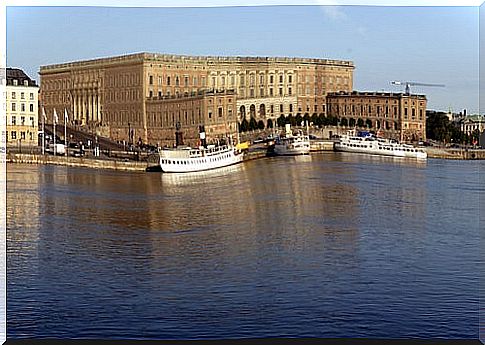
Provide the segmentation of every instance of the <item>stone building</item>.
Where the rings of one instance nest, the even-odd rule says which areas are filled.
[[[485,131],[485,115],[480,115],[477,114],[473,115],[469,115],[463,118],[459,121],[459,125],[462,132],[468,135],[470,135],[477,130],[480,134],[481,133]]]
[[[147,135],[150,140],[160,146],[171,146],[175,141],[175,136],[176,132],[182,133],[183,144],[194,147],[200,145],[199,136],[202,126],[210,142],[217,140],[224,139],[230,136],[235,141],[233,134],[237,133],[236,102],[235,92],[223,90],[219,91],[213,90],[207,90],[187,95],[151,97],[146,100],[147,125],[148,131]],[[119,137],[118,132],[114,135]]]
[[[373,92],[362,92],[354,91],[352,92],[340,92],[328,94],[327,99],[328,115],[336,117],[345,122],[350,127],[363,127],[381,132],[384,136],[402,141],[422,141],[426,139],[426,112],[427,100],[424,95],[407,94],[403,93]]]
[[[67,109],[73,123],[79,126],[97,130],[100,134],[118,140],[130,140],[130,136],[152,144],[157,140],[169,140],[168,131],[151,129],[147,107],[153,108],[157,102],[160,107],[163,102],[173,103],[172,97],[185,102],[194,94],[207,90],[233,90],[236,103],[230,106],[237,122],[253,117],[266,123],[270,118],[274,122],[280,115],[326,113],[326,95],[330,92],[352,90],[354,64],[349,61],[297,58],[257,57],[221,57],[166,55],[150,53],[140,53],[128,55],[44,66],[40,67],[41,85],[41,102],[48,112]],[[163,133],[163,137],[154,137],[155,133]],[[209,119],[207,112],[202,119]]]
[[[17,146],[20,148],[23,146],[38,146],[38,106],[39,88],[35,81],[25,74],[21,69],[13,68],[6,68],[6,80],[3,81],[6,83],[6,94],[4,95],[6,100],[6,138],[7,146]]]

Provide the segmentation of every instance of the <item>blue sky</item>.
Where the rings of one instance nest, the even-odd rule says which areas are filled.
[[[387,90],[401,91],[399,87],[390,85],[391,79],[446,84],[445,88],[414,87],[413,91],[427,94],[429,109],[461,111],[465,107],[470,114],[478,111],[478,7],[402,7],[356,6],[260,6],[255,7],[173,8],[60,7],[7,7],[7,66],[19,67],[38,80],[37,73],[41,65],[144,51],[165,53],[199,55],[248,55],[317,57],[352,60],[355,64],[354,90]]]

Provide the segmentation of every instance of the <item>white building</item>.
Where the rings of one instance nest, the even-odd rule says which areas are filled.
[[[39,88],[35,81],[30,78],[20,69],[12,68],[6,68],[6,93],[5,97],[6,101],[6,138],[7,146],[16,146],[20,147],[27,146],[38,146],[38,106]]]
[[[460,128],[462,132],[469,135],[473,133],[473,132],[477,130],[481,133],[485,131],[485,115],[469,115],[471,116],[467,116],[460,121]]]

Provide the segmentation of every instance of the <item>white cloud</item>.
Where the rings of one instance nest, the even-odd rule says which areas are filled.
[[[342,6],[323,6],[321,7],[323,11],[325,16],[329,19],[336,21],[342,21],[347,19],[348,18],[345,12],[344,11]]]

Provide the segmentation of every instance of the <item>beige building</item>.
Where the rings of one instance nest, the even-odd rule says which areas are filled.
[[[327,95],[327,99],[328,115],[336,117],[345,122],[348,127],[362,127],[374,130],[379,130],[384,136],[402,141],[424,141],[426,138],[426,112],[427,100],[425,96],[412,94],[379,92],[362,92],[354,91],[352,92],[340,92]]]
[[[5,97],[6,101],[6,136],[7,146],[17,146],[20,148],[23,146],[38,146],[38,104],[39,88],[34,80],[27,76],[21,69],[11,68],[6,68],[6,93]]]
[[[156,102],[161,108],[163,102],[172,103],[171,96],[185,103],[187,98],[209,90],[220,92],[232,90],[236,101],[230,107],[237,121],[253,117],[266,123],[270,118],[274,122],[281,114],[326,114],[326,95],[330,92],[352,90],[354,64],[349,61],[297,58],[257,57],[220,57],[168,55],[148,53],[139,53],[122,56],[44,66],[40,67],[41,85],[41,103],[50,114],[55,108],[62,113],[64,108],[68,110],[70,121],[79,126],[97,130],[100,134],[118,140],[130,140],[129,133],[147,143],[170,140],[168,132],[151,128],[149,113]],[[209,119],[207,106],[203,119]]]
[[[199,133],[203,130],[206,134],[209,142],[226,138],[230,135],[235,142],[236,137],[231,135],[237,133],[236,102],[236,98],[234,92],[230,91],[215,91],[202,91],[189,95],[153,97],[147,99],[146,105],[148,136],[152,142],[160,146],[172,146],[175,141],[175,136],[177,132],[182,134],[183,144],[195,147],[200,145],[199,138]],[[114,135],[120,137],[119,132]]]

